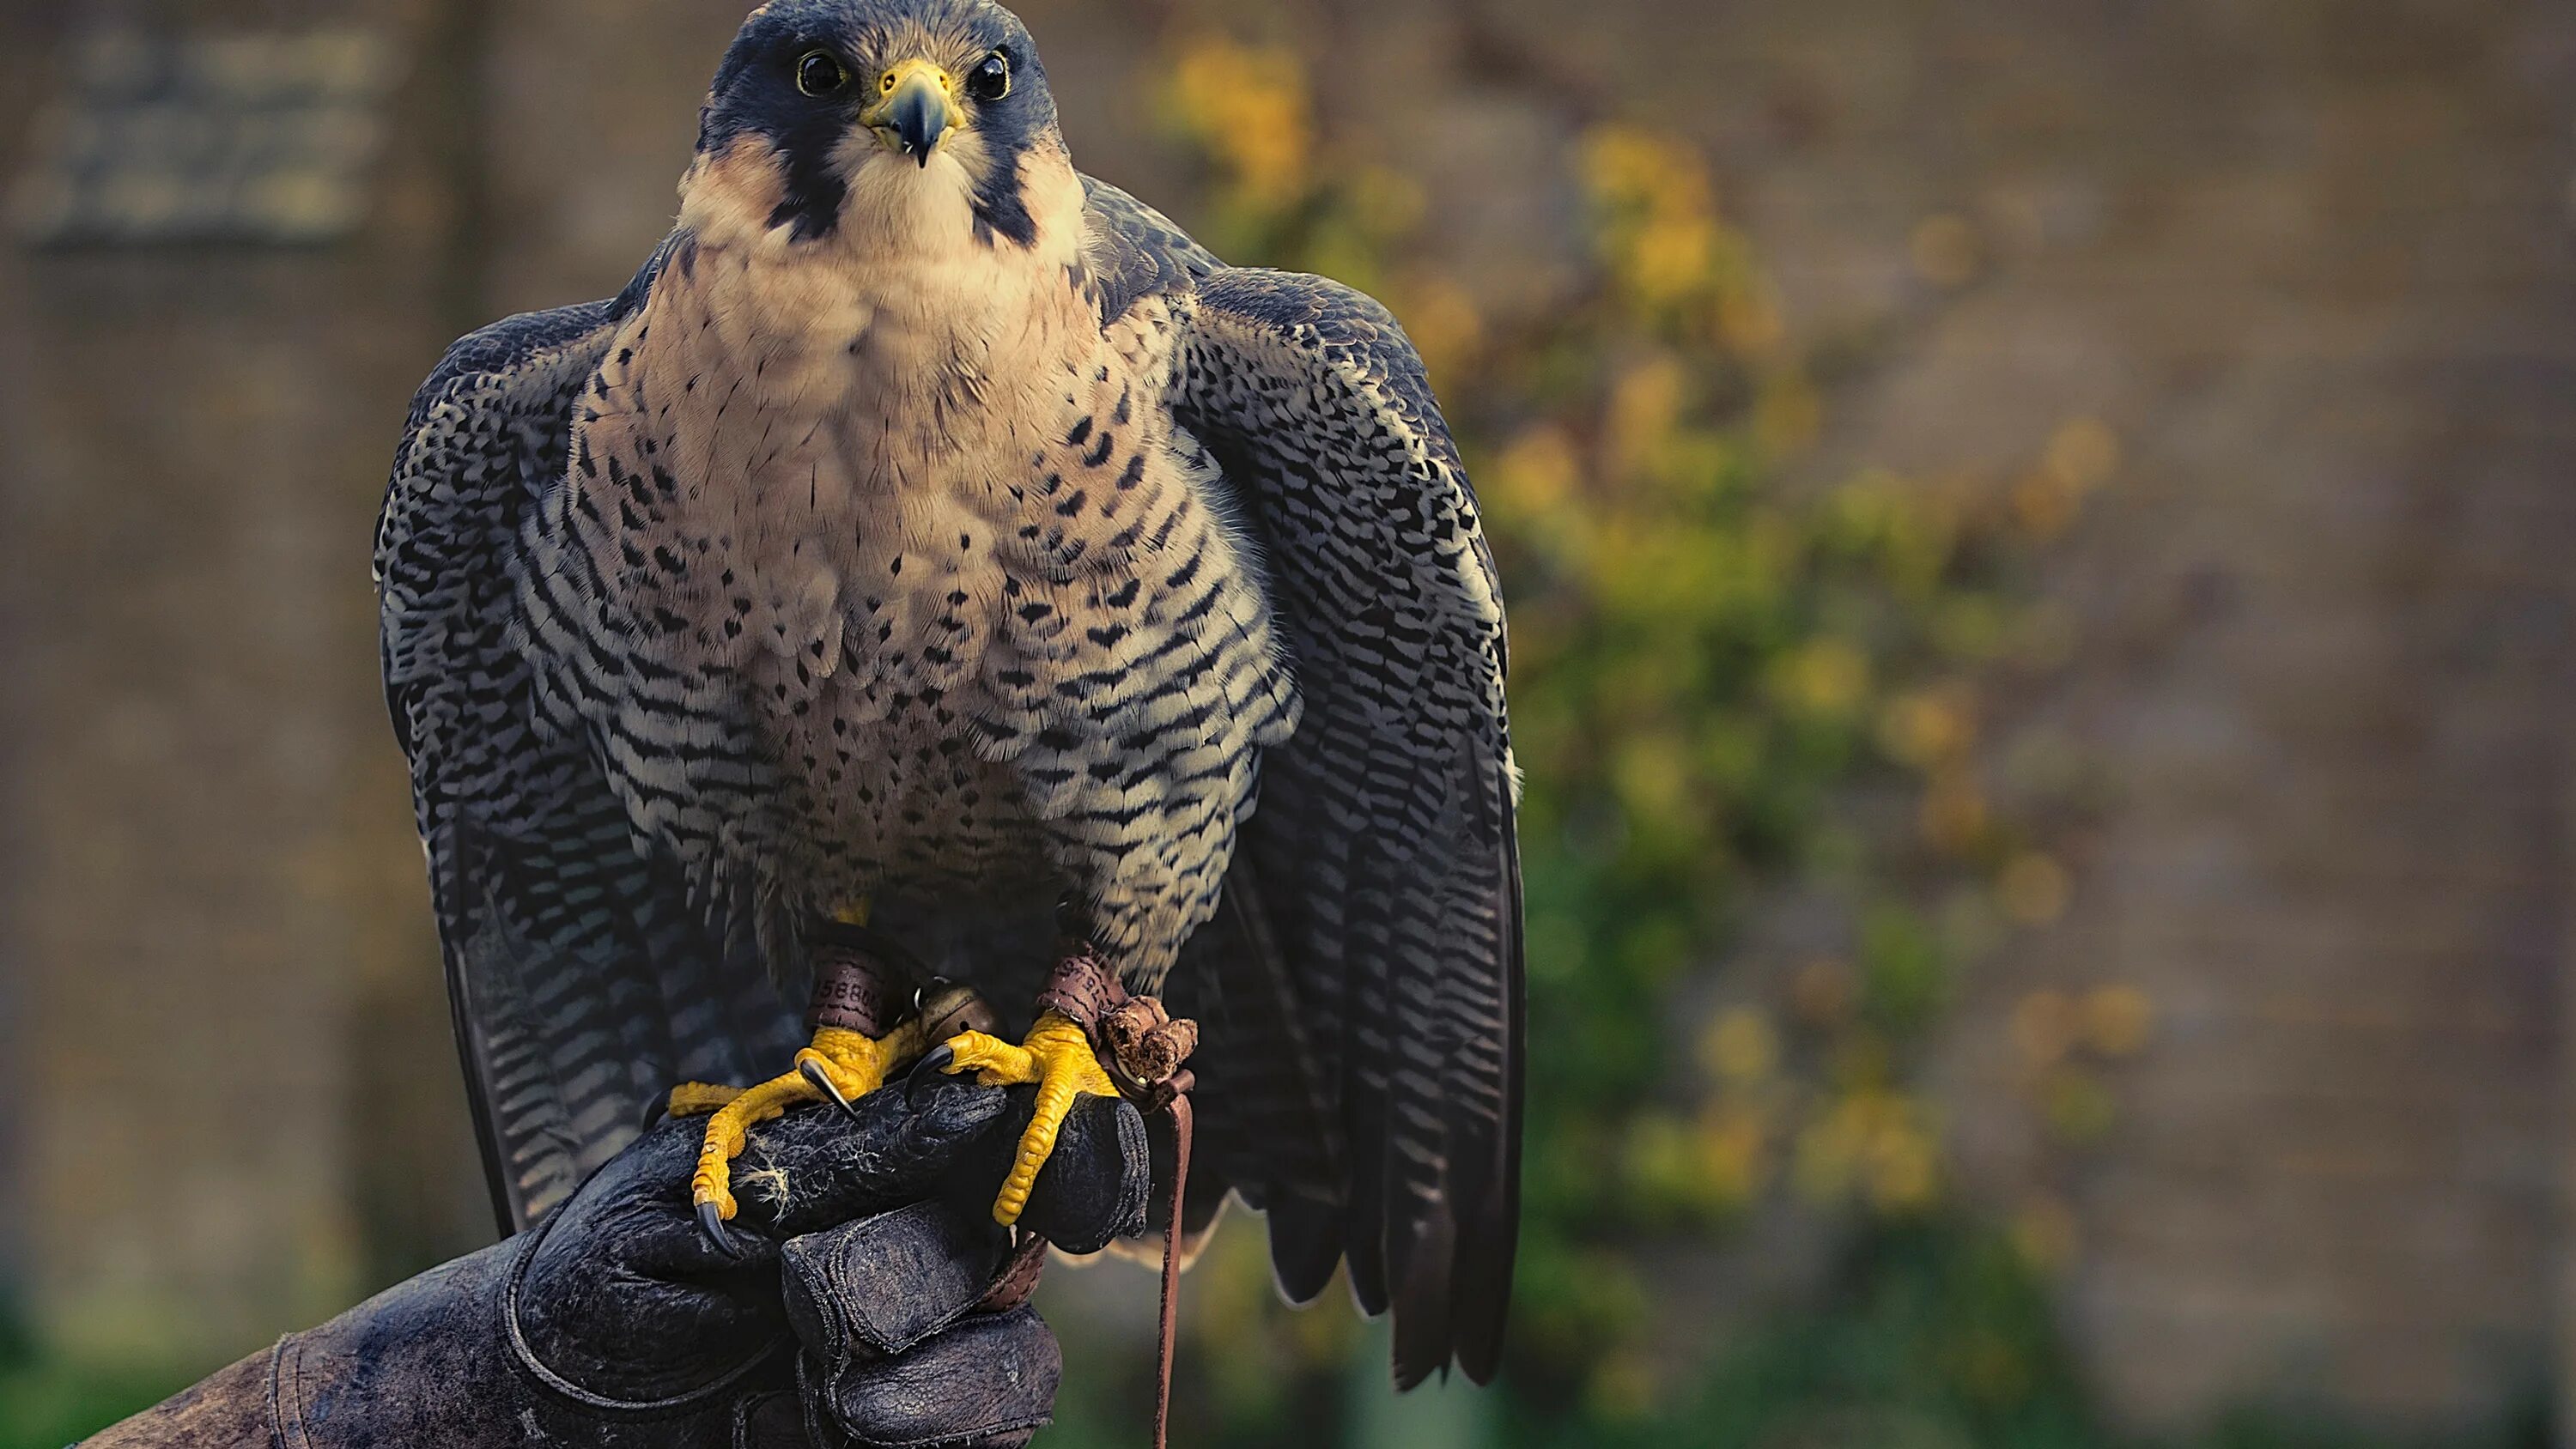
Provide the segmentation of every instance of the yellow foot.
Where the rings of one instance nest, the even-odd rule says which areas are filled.
[[[703,1083],[687,1083],[673,1088],[669,1096],[667,1111],[670,1116],[682,1118],[709,1115],[743,1096],[747,1089]]]
[[[1036,1115],[1023,1134],[1017,1156],[996,1201],[993,1215],[998,1224],[1015,1225],[1024,1210],[1038,1174],[1054,1149],[1063,1125],[1080,1095],[1117,1097],[1117,1090],[1097,1060],[1081,1027],[1059,1013],[1043,1013],[1021,1046],[1015,1046],[981,1032],[967,1032],[950,1038],[940,1049],[947,1057],[937,1068],[952,1074],[973,1072],[984,1085],[1006,1086],[1037,1083]]]
[[[820,1028],[809,1046],[798,1053],[795,1071],[748,1089],[692,1083],[673,1088],[668,1107],[673,1116],[708,1115],[698,1165],[692,1179],[692,1198],[702,1225],[718,1246],[731,1246],[722,1226],[739,1210],[730,1189],[730,1162],[745,1149],[749,1129],[803,1103],[833,1101],[848,1111],[857,1099],[878,1088],[906,1051],[918,1051],[920,1027],[909,1024],[882,1040],[839,1028]]]
[[[795,1057],[796,1071],[811,1085],[847,1112],[854,1111],[855,1101],[882,1086],[898,1065],[921,1055],[922,1029],[918,1020],[908,1021],[883,1039],[872,1039],[858,1032],[832,1027],[818,1028],[811,1043]]]

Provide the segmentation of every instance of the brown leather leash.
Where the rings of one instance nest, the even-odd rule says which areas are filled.
[[[1181,1065],[1196,1047],[1196,1023],[1169,1018],[1159,1000],[1146,996],[1116,1001],[1094,1032],[1107,1048],[1105,1065],[1119,1090],[1146,1115],[1167,1114],[1173,1126],[1175,1151],[1169,1215],[1165,1228],[1158,1327],[1156,1404],[1153,1422],[1152,1449],[1167,1449],[1170,1405],[1176,1353],[1178,1294],[1184,1212],[1194,1133],[1194,1114],[1187,1094],[1195,1087],[1195,1075]],[[1109,988],[1118,998],[1127,996],[1112,977]]]
[[[1173,1124],[1175,1135],[1175,1165],[1171,1201],[1171,1227],[1166,1230],[1161,1272],[1157,1349],[1157,1393],[1152,1436],[1153,1449],[1168,1449],[1169,1413],[1176,1355],[1178,1291],[1181,1260],[1179,1224],[1183,1214],[1194,1133],[1194,1118],[1185,1086],[1172,1092],[1162,1108]],[[999,1313],[1013,1310],[1030,1300],[1042,1276],[1048,1242],[1035,1233],[1023,1233],[1013,1256],[985,1297],[977,1305],[977,1312]]]
[[[1192,1150],[1193,1114],[1186,1088],[1175,1090],[1165,1108],[1174,1125],[1176,1150],[1170,1216],[1165,1235],[1158,1330],[1157,1400],[1153,1423],[1153,1449],[1167,1449],[1169,1416],[1176,1350],[1177,1304],[1183,1213]]]

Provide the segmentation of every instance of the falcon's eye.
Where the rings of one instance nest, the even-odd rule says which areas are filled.
[[[798,88],[807,96],[820,97],[831,95],[844,87],[848,80],[848,72],[839,60],[828,52],[818,50],[807,53],[798,59],[796,71]]]
[[[999,51],[987,55],[968,75],[966,89],[976,101],[988,103],[1000,100],[1010,94],[1011,74],[1008,58]]]

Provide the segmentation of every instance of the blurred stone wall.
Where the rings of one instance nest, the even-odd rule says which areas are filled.
[[[1839,134],[1752,178],[1755,214],[1777,257],[1859,260],[1807,286],[1821,301],[1867,288],[1869,240],[1892,262],[1897,239],[1932,215],[1964,222],[1981,273],[1865,392],[1840,444],[1903,469],[1940,469],[2073,416],[2103,418],[2126,443],[2127,464],[2063,570],[2058,591],[2083,626],[2072,681],[2047,712],[2104,765],[2116,797],[2081,866],[2074,909],[1963,1015],[1953,1064],[1970,1158],[1998,1198],[2071,1205],[2075,1255],[2065,1303],[2096,1376],[2133,1420],[2159,1423],[2244,1395],[2314,1400],[2396,1427],[2488,1425],[2543,1389],[2562,1308],[2565,1020],[2570,629],[2576,574],[2576,272],[2569,266],[2576,11],[2516,1],[2200,4],[1977,5],[1913,32],[1870,27],[1859,4],[1796,67],[1826,77]],[[2114,1079],[2109,1133],[2070,1161],[1996,1132],[2041,1065],[2011,1029],[2024,983],[2072,979],[2138,985],[2160,1008],[2155,1049]]]
[[[0,959],[10,983],[10,1234],[45,1331],[75,1354],[205,1361],[333,1309],[389,1266],[427,1252],[385,1239],[412,1226],[445,1245],[442,1203],[475,1207],[434,955],[423,929],[418,850],[374,672],[368,534],[407,394],[448,331],[433,302],[448,225],[424,87],[407,97],[371,227],[359,243],[318,252],[250,247],[0,253],[0,575],[5,575],[7,875]],[[57,84],[64,22],[79,18],[289,25],[348,13],[323,4],[132,6],[114,18],[83,6],[0,5],[0,135],[13,142]],[[428,33],[420,6],[366,8],[413,64]]]
[[[2065,919],[1990,977],[1955,1033],[1946,1073],[1977,1189],[2008,1210],[2062,1203],[2075,1232],[2065,1305],[2096,1377],[2132,1421],[2166,1424],[2278,1384],[2391,1424],[2480,1424],[2548,1375],[2559,1243],[2569,566],[2576,535],[2576,347],[2567,227],[2576,16],[2538,0],[1730,0],[1610,0],[1570,13],[1549,0],[1185,4],[1173,0],[1029,0],[1078,158],[1149,197],[1170,194],[1170,159],[1151,142],[1156,28],[1193,22],[1333,37],[1321,84],[1341,123],[1431,182],[1434,235],[1462,279],[1500,308],[1540,306],[1566,242],[1569,148],[1581,119],[1617,113],[1703,140],[1807,330],[1873,336],[1881,352],[1834,416],[1834,455],[1931,473],[2027,457],[2068,417],[2102,420],[2126,445],[2118,482],[2058,580],[2087,643],[2044,719],[2091,751],[2116,789]],[[613,292],[668,223],[700,88],[741,8],[718,0],[419,0],[360,8],[241,1],[234,15],[363,14],[391,26],[415,61],[374,223],[360,243],[321,254],[0,255],[0,1080],[21,1107],[0,1137],[10,1251],[57,1332],[105,1351],[240,1349],[483,1232],[397,760],[375,694],[365,539],[405,396],[446,337],[492,315]],[[2142,985],[2161,1008],[2157,1047],[2113,1084],[2121,1110],[2107,1138],[2078,1158],[2011,1129],[2031,1071],[2008,1026],[2025,984],[2073,976]],[[0,157],[14,144],[71,0],[0,0]]]

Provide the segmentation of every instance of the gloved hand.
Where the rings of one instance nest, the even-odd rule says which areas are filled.
[[[1008,1233],[991,1223],[989,1159],[1029,1120],[1026,1094],[945,1081],[871,1093],[850,1113],[805,1109],[759,1127],[738,1166],[731,1254],[702,1235],[687,1198],[700,1133],[693,1124],[662,1122],[604,1167],[538,1229],[415,1279],[90,1441],[98,1449],[278,1441],[292,1449],[385,1449],[429,1443],[473,1449],[547,1440],[624,1449],[733,1444],[743,1449],[840,1449],[847,1445],[1019,1446],[1049,1417],[1060,1362],[1053,1339],[1032,1311],[974,1312],[1012,1256]],[[1141,1229],[1147,1185],[1145,1129],[1131,1106],[1103,1098],[1085,1101],[1039,1181],[1023,1225],[1076,1252]]]

